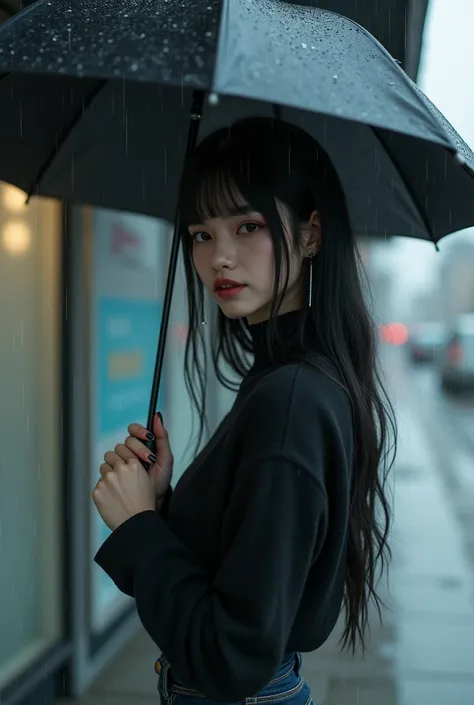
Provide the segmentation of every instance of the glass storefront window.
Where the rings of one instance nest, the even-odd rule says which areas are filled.
[[[144,216],[103,209],[89,209],[90,227],[86,236],[89,240],[91,282],[89,334],[90,347],[89,400],[89,433],[91,444],[90,469],[90,491],[95,486],[105,451],[112,449],[128,435],[127,427],[131,422],[145,423],[148,407],[161,319],[166,270],[167,230],[160,221]],[[132,601],[120,592],[104,572],[92,562],[92,557],[110,533],[90,499],[91,610],[90,619],[93,633],[101,633]],[[166,368],[160,391],[160,407],[166,403]]]
[[[60,426],[60,333],[59,306],[60,210],[57,204],[47,200],[35,201],[26,207],[23,193],[4,184],[0,186],[0,478],[0,689],[28,666],[28,664],[62,636],[63,597],[61,587],[62,568]]]

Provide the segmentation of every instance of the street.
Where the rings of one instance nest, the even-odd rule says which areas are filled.
[[[338,652],[337,644],[341,632],[337,629],[319,652],[305,655],[303,673],[311,686],[315,705],[472,705],[474,698],[474,407],[473,401],[446,399],[440,393],[435,372],[428,367],[413,367],[401,349],[387,348],[383,354],[388,386],[397,412],[400,433],[397,460],[390,480],[395,517],[391,543],[393,554],[388,587],[385,575],[380,584],[380,594],[386,606],[381,627],[374,608],[371,620],[371,633],[365,658]],[[156,703],[156,678],[153,671],[156,649],[147,636],[142,632],[97,682],[83,705],[124,704],[138,701],[146,705]]]

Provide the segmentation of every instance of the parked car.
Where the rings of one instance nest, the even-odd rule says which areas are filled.
[[[442,386],[445,391],[454,392],[474,390],[474,314],[465,314],[458,317],[454,325],[450,327],[449,335],[439,355],[439,368]]]
[[[411,361],[417,364],[434,362],[439,352],[446,340],[446,329],[443,323],[423,323],[412,327],[409,334],[408,343],[408,351]]]

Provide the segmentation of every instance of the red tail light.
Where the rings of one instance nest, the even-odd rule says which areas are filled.
[[[463,361],[464,353],[462,347],[457,343],[453,343],[449,349],[448,355],[451,363],[455,365],[459,365]]]

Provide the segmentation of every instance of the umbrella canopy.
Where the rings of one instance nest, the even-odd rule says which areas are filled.
[[[424,24],[429,0],[285,0],[291,3],[311,6],[329,10],[348,17],[366,28],[389,52],[395,59],[399,60],[401,65],[412,79],[416,78],[419,63]]]
[[[201,121],[200,136],[248,115],[278,115],[307,129],[326,148],[338,171],[346,193],[354,232],[365,235],[406,235],[437,241],[446,234],[474,224],[474,157],[465,144],[382,47],[365,30],[344,17],[315,8],[294,6],[275,0],[197,0],[190,6],[178,0],[50,0],[37,3],[0,27],[0,105],[0,178],[32,193],[68,201],[133,211],[173,220],[194,89],[220,95],[207,104]]]
[[[382,43],[392,56],[399,60],[401,65],[411,78],[415,79],[418,69],[423,29],[429,0],[298,0],[285,0],[293,4],[309,5],[329,10],[348,17],[363,26],[376,38]],[[2,20],[2,7],[4,7],[4,19],[10,17],[22,8],[32,4],[39,0],[0,0],[0,20]]]

